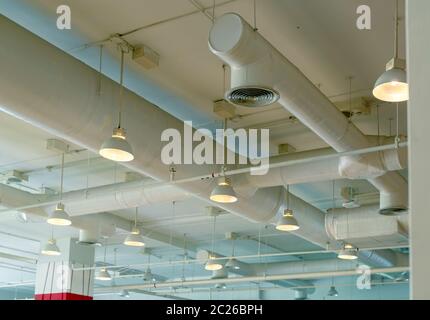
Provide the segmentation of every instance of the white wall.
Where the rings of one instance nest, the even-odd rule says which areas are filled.
[[[430,181],[428,171],[430,160],[430,136],[429,132],[430,110],[430,92],[429,88],[430,70],[430,43],[428,39],[430,28],[429,14],[430,10],[430,0],[407,0],[407,33],[408,79],[410,87],[410,99],[408,107],[409,129],[409,184],[410,210],[411,274],[411,299],[430,299],[430,281],[428,274],[430,267],[430,257],[429,253],[430,235],[429,231],[430,223],[429,201],[430,197]]]

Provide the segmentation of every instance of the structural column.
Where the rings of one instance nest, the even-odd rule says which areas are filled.
[[[89,268],[94,267],[94,259],[95,251],[94,247],[77,244],[77,240],[68,238],[57,241],[57,244],[61,252],[61,256],[40,256],[37,267],[35,294],[35,300],[93,300],[94,270]]]
[[[429,276],[430,264],[429,246],[430,242],[430,199],[430,177],[429,173],[430,159],[430,92],[429,88],[430,80],[430,44],[429,40],[430,22],[429,16],[430,10],[430,0],[407,0],[406,6],[407,12],[406,16],[407,34],[407,57],[408,79],[410,87],[410,100],[408,105],[409,149],[409,181],[410,213],[410,243],[411,249],[410,253],[411,279],[410,287],[412,299],[430,299],[430,280]]]

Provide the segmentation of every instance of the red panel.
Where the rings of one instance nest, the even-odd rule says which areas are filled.
[[[55,293],[49,294],[36,294],[35,296],[35,300],[93,300],[93,297],[81,295],[70,293]]]

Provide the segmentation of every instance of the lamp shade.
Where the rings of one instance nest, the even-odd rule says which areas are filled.
[[[336,297],[338,296],[338,292],[335,287],[336,286],[331,286],[329,290],[327,295],[331,297]]]
[[[349,244],[345,244],[340,252],[339,251],[338,257],[339,259],[346,260],[354,260],[358,259],[358,250],[351,245]]]
[[[240,265],[239,261],[235,258],[232,258],[228,260],[225,266],[228,269],[240,270]]]
[[[96,276],[96,279],[102,281],[108,281],[112,280],[112,278],[110,274],[107,270],[106,268],[101,268]]]
[[[224,283],[218,283],[215,285],[215,289],[222,290],[220,289],[224,290],[227,289],[227,285]]]
[[[127,143],[125,130],[121,128],[116,128],[113,133],[112,137],[105,141],[99,151],[99,154],[103,157],[110,160],[118,162],[129,162],[134,160],[134,155],[131,147],[128,141]]]
[[[54,211],[51,212],[47,220],[47,223],[52,225],[59,226],[69,226],[73,223],[72,222],[69,216],[65,210],[65,206],[61,203],[59,203],[56,207]]]
[[[145,246],[144,240],[140,233],[138,234],[132,233],[128,235],[124,241],[124,245],[135,247],[141,247]]]
[[[386,71],[380,76],[376,82],[373,90],[373,94],[377,99],[388,102],[401,102],[409,100],[409,87],[408,87],[406,71],[402,69],[398,68],[393,68]]]
[[[276,229],[280,231],[282,231],[289,232],[298,230],[300,227],[297,220],[294,218],[292,210],[288,209],[286,209],[283,214],[279,219],[276,225]]]
[[[59,256],[61,255],[61,251],[60,250],[56,244],[56,242],[54,239],[50,239],[44,247],[41,253],[46,256]]]
[[[222,269],[223,267],[223,265],[217,261],[210,257],[205,266],[205,269],[209,271],[217,271]]]
[[[211,200],[218,203],[234,203],[238,201],[238,199],[229,179],[225,177],[221,177],[217,185],[213,190],[211,194],[210,199]]]
[[[152,273],[151,269],[148,267],[145,272],[144,275],[143,280],[149,282],[155,282],[156,280],[153,274]]]
[[[125,298],[129,298],[130,296],[130,294],[128,290],[125,289],[121,291],[119,295],[121,297]]]

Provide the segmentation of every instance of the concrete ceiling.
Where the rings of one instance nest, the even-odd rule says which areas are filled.
[[[347,101],[348,86],[347,76],[353,75],[353,97],[370,97],[370,89],[392,54],[393,32],[392,28],[393,0],[368,1],[362,0],[307,0],[265,0],[258,2],[258,31],[295,64],[334,101]],[[211,21],[200,12],[189,16],[142,30],[125,38],[132,44],[145,44],[158,52],[161,58],[159,67],[149,71],[129,62],[129,67],[191,101],[214,121],[219,120],[212,112],[212,101],[222,98],[223,74],[220,61],[209,52],[207,42]],[[125,1],[107,0],[74,0],[69,3],[72,9],[73,29],[89,42],[104,39],[113,33],[120,33],[195,11],[190,1],[150,0],[129,0]],[[54,137],[1,111],[0,116],[0,172],[19,170],[30,174],[29,185],[37,190],[47,187],[58,191],[58,167],[54,170],[45,169],[59,164],[59,156],[46,148],[46,140]],[[211,248],[211,218],[206,215],[206,203],[195,198],[176,203],[176,214],[172,217],[172,203],[166,203],[140,208],[140,221],[162,234],[182,237],[185,233],[189,239],[203,248]],[[225,232],[233,231],[255,238],[260,234],[272,246],[272,252],[312,250],[314,246],[294,236],[276,233],[273,228],[254,224],[230,214],[219,216],[217,224],[216,245],[221,254],[229,254],[231,244],[223,238]],[[127,169],[108,163],[99,163],[96,155],[85,151],[68,156],[66,161],[71,167],[66,170],[65,191],[123,181]],[[324,147],[325,143],[299,123],[286,121],[280,125],[275,123],[271,133],[274,144],[289,143],[299,151]],[[276,104],[266,109],[254,111],[237,109],[239,116],[231,125],[235,127],[253,127],[288,118],[290,114]],[[0,231],[8,230],[20,235],[29,234],[37,240],[48,239],[51,229],[37,220],[26,223],[19,222],[13,212],[2,216]],[[331,198],[331,184],[328,182],[295,186],[292,192],[324,210]],[[238,12],[252,24],[252,1],[237,0],[215,9],[216,17],[226,12]],[[372,10],[372,31],[358,31],[355,26],[355,9],[362,4],[369,4]],[[377,115],[374,107],[370,114],[354,118],[354,122],[365,134],[377,134]],[[388,135],[395,116],[395,110],[392,105],[383,104],[380,109],[380,133]],[[122,246],[117,257],[120,263],[144,263],[148,258]],[[33,0],[31,6],[42,10],[54,20],[56,7],[64,2],[60,0]],[[337,195],[341,185],[355,185],[363,194],[376,191],[365,181],[342,181],[337,186]],[[241,243],[242,254],[255,254],[258,242],[248,239]],[[402,105],[400,116],[400,132],[406,133],[406,108]],[[132,220],[134,210],[124,210],[113,214]],[[65,228],[58,236],[77,236],[77,230]],[[404,32],[400,36],[401,56],[404,56]],[[177,268],[167,271],[159,270],[161,275],[177,274]],[[162,255],[181,254],[181,250],[171,249]],[[96,159],[97,165],[84,166],[87,159]],[[116,247],[124,235],[120,233],[111,245]],[[212,0],[199,0],[204,7],[211,7]],[[117,57],[115,47],[107,45],[108,50]],[[31,249],[35,252],[39,250],[33,242]],[[103,252],[98,250],[97,255],[100,261]],[[79,46],[74,42],[70,50]],[[78,150],[78,146],[71,145],[71,149]],[[110,249],[109,260],[114,259]],[[157,248],[163,244],[154,242]]]
[[[282,1],[257,1],[258,31],[290,60],[301,69],[310,80],[321,88],[322,92],[335,101],[348,101],[348,76],[354,76],[352,85],[355,96],[371,98],[370,89],[392,55],[393,49],[393,26],[394,2],[390,0],[372,1],[312,0],[306,1],[294,0]],[[160,53],[160,67],[149,71],[131,62],[130,67],[198,105],[201,111],[217,119],[212,112],[212,102],[223,97],[223,73],[221,63],[208,49],[207,38],[212,23],[202,12],[149,27],[125,37],[132,44],[145,44]],[[116,33],[122,33],[196,11],[196,7],[188,0],[175,1],[161,0],[129,1],[126,5],[113,1],[95,0],[91,1],[76,0],[70,3],[73,16],[73,31],[85,35],[89,42],[102,40]],[[300,124],[296,126],[286,125],[272,132],[274,144],[291,143],[298,151],[324,146],[324,142]],[[255,112],[245,108],[238,108],[237,114],[248,116],[243,119],[237,118],[232,125],[236,127],[245,127],[287,118],[289,113],[276,104],[264,110],[258,110],[255,117],[248,115]],[[249,22],[253,23],[253,1],[237,0],[216,8],[215,15],[219,16],[227,12],[238,12]],[[367,3],[372,9],[372,30],[361,31],[356,28],[356,7]],[[374,134],[376,130],[376,111],[354,119],[365,133]],[[389,119],[394,118],[392,107],[380,109],[380,122],[381,132],[389,132]],[[42,8],[51,16],[57,6],[63,3],[59,0],[35,0],[34,5]],[[404,25],[401,21],[400,46],[400,55],[404,57]],[[200,1],[201,6],[209,8],[213,5],[211,0]],[[119,55],[114,46],[107,45],[114,55]],[[405,129],[405,114],[402,112],[402,128]]]

